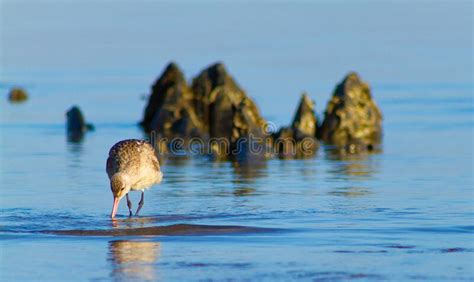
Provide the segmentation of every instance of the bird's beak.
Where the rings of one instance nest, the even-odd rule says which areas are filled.
[[[114,218],[116,214],[118,207],[120,199],[118,197],[114,197],[114,201],[111,215],[111,218]]]

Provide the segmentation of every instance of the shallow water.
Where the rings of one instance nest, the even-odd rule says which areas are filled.
[[[144,2],[141,6],[130,4],[66,4],[62,2],[29,3],[29,10],[14,1],[2,3],[2,61],[0,89],[5,96],[10,85],[25,85],[31,96],[26,104],[12,105],[1,99],[0,280],[224,280],[228,279],[277,280],[412,280],[474,280],[473,121],[472,40],[472,10],[469,3],[388,3],[362,2],[349,4],[324,2],[290,4],[177,4]],[[122,201],[116,222],[108,218],[113,203],[104,166],[109,147],[120,139],[144,137],[137,125],[146,103],[140,98],[170,59],[178,60],[189,79],[202,68],[218,59],[224,61],[233,75],[257,102],[266,119],[282,126],[290,122],[301,90],[307,90],[316,103],[320,116],[335,84],[350,70],[356,70],[371,84],[374,97],[384,113],[384,140],[382,153],[339,159],[322,146],[316,157],[305,160],[271,160],[253,168],[225,162],[213,162],[204,157],[174,157],[163,160],[164,182],[147,192],[141,218],[128,218],[126,204]],[[77,103],[97,129],[78,143],[66,141],[64,111]],[[187,234],[143,235],[135,230],[163,230],[178,223]],[[215,232],[215,226],[235,226],[230,232]],[[132,230],[128,237],[115,230]],[[105,236],[95,236],[99,230],[106,230]],[[139,193],[131,194],[135,206]],[[206,232],[193,232],[201,225]]]

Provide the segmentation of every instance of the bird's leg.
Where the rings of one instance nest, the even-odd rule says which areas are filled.
[[[140,203],[139,201],[138,206],[136,213],[135,214],[135,216],[138,216],[139,212],[142,207],[144,203],[144,191],[142,191]]]
[[[129,209],[129,216],[132,216],[133,215],[132,210],[132,203],[130,199],[129,198],[128,192],[126,195],[127,203],[127,205]]]

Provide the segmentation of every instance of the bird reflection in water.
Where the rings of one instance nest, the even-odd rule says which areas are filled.
[[[161,244],[157,242],[139,241],[118,240],[109,242],[109,260],[112,264],[112,269],[111,276],[114,280],[125,281],[133,280],[146,281],[156,281],[158,277],[156,271],[156,263],[158,262],[161,250]]]
[[[159,220],[155,217],[126,217],[124,218],[114,218],[111,220],[111,224],[113,228],[140,228],[148,226],[150,224],[156,223]]]

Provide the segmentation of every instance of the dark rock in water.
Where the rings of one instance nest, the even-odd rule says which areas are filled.
[[[191,144],[193,137],[200,137],[203,145],[217,159],[257,160],[269,157],[272,153],[276,153],[282,158],[300,158],[312,156],[318,151],[319,143],[316,137],[336,147],[340,151],[352,153],[376,150],[382,139],[382,116],[371,96],[369,86],[354,73],[350,73],[336,88],[326,110],[324,122],[319,129],[313,102],[307,95],[303,95],[290,126],[282,128],[271,137],[266,130],[267,123],[261,116],[255,104],[229,74],[223,64],[217,63],[203,70],[193,80],[190,89],[183,74],[175,63],[170,63],[153,86],[151,94],[141,123],[147,133],[153,133],[155,139],[167,140],[169,147],[173,146],[173,137],[180,137]]]
[[[165,137],[170,139],[174,137],[193,137],[202,135],[202,125],[194,110],[192,102],[193,98],[193,94],[187,84],[183,74],[175,63],[171,62],[166,68],[162,74],[152,87],[152,91],[145,112],[143,120],[141,124],[148,133],[154,131]]]
[[[233,128],[233,119],[236,109],[236,103],[234,95],[230,94],[229,90],[223,86],[216,89],[215,94],[209,107],[209,116],[210,124],[208,124],[209,128],[209,137],[210,135],[209,145],[214,158],[219,159],[225,159],[230,155],[231,149],[230,141],[232,136]]]
[[[22,88],[16,87],[14,88],[12,88],[9,93],[9,101],[13,103],[18,103],[26,101],[28,99],[28,95],[26,91]]]
[[[349,73],[340,84],[338,84],[331,99],[328,104],[325,113],[325,117],[318,135],[322,140],[329,144],[333,144],[340,150],[351,153],[358,153],[364,151],[370,151],[376,149],[381,142],[382,136],[382,116],[381,112],[372,98],[369,85],[361,80],[356,73]]]
[[[290,127],[283,127],[274,135],[274,148],[275,152],[279,157],[284,159],[291,158],[303,158],[313,156],[317,151],[319,147],[319,143],[316,138],[317,120],[314,110],[314,102],[305,94],[303,94],[296,112],[292,123]]]
[[[142,124],[146,131],[171,141],[172,137],[182,137],[185,141],[195,137],[201,137],[203,141],[210,141],[205,145],[216,159],[226,159],[237,155],[249,158],[266,156],[264,150],[255,153],[251,148],[261,144],[267,145],[269,136],[264,131],[266,123],[261,116],[256,105],[237,84],[227,72],[223,64],[215,64],[202,71],[193,81],[191,90],[187,85],[183,74],[174,63],[170,63],[154,85],[145,113]],[[247,140],[248,144],[239,146],[239,143]],[[252,137],[256,137],[259,141],[253,141]]]
[[[146,107],[142,124],[145,128],[149,128],[149,126],[155,114],[161,107],[163,103],[165,97],[168,90],[182,83],[186,86],[186,82],[184,76],[177,65],[173,62],[168,64],[168,65],[155,83],[152,87],[152,93],[149,98],[148,103]]]
[[[266,122],[260,115],[257,107],[253,101],[246,96],[240,103],[236,109],[233,119],[233,126],[232,135],[230,141],[232,151],[232,155],[238,162],[253,162],[265,159],[269,157],[270,149],[272,144],[270,135],[266,131]]]
[[[196,111],[211,139],[210,148],[215,158],[221,159],[225,159],[229,157],[235,157],[241,159],[261,158],[266,156],[266,152],[265,147],[268,136],[264,131],[266,122],[261,116],[256,105],[245,93],[228,73],[223,64],[217,63],[202,71],[193,81],[192,87],[194,94],[194,103]]]
[[[95,129],[93,125],[86,123],[85,119],[81,111],[78,106],[74,106],[66,112],[67,124],[67,132],[69,141],[77,142],[82,140],[85,132],[90,131]]]
[[[233,92],[229,89],[224,86],[216,89],[215,94],[209,106],[209,132],[211,137],[217,137],[215,138],[223,137],[229,140],[232,136],[233,124],[232,120],[236,111],[236,106],[241,98],[242,97],[235,97],[239,95]]]
[[[275,141],[273,145],[275,152],[279,158],[286,159],[294,158],[296,155],[296,141],[294,137],[294,130],[290,127],[282,127],[274,136]]]
[[[164,94],[163,103],[160,108],[155,114],[151,122],[149,130],[158,132],[168,139],[171,139],[175,137],[189,138],[202,136],[201,123],[197,117],[194,110],[191,105],[190,94],[186,88],[181,87],[170,89]]]
[[[310,99],[306,93],[304,93],[301,98],[300,103],[294,117],[291,127],[294,129],[298,129],[299,132],[307,136],[311,136],[315,137],[317,128],[317,120],[314,109],[316,104]]]
[[[221,95],[227,95],[232,100],[234,105],[239,104],[242,99],[246,96],[244,92],[228,73],[225,67],[222,63],[216,63],[203,70],[198,76],[193,79],[192,84],[192,88],[194,95],[194,104],[197,114],[202,121],[206,131],[208,131],[213,121],[210,117],[211,104],[215,101],[218,93]]]
[[[298,130],[290,127],[283,127],[275,134],[273,147],[275,152],[279,158],[285,159],[298,158],[307,158],[315,155],[318,150],[319,146],[319,142],[315,137],[306,135]]]

